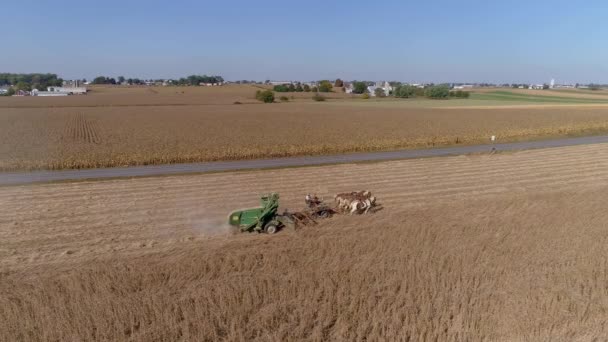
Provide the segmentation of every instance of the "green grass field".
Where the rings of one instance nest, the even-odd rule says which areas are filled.
[[[549,91],[552,93],[558,93],[579,94],[594,95],[601,96],[608,96],[608,91],[606,91],[606,89],[595,90],[585,89],[554,89]]]
[[[510,101],[529,103],[554,103],[577,104],[581,104],[608,103],[608,99],[601,99],[581,98],[562,96],[540,95],[536,95],[517,93],[509,91],[494,91],[496,92],[484,93],[472,93],[470,98],[474,100],[495,101],[501,101],[512,102]]]

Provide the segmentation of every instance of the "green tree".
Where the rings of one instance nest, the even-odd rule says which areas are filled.
[[[426,89],[425,90],[425,94],[428,98],[435,99],[447,99],[449,96],[449,87],[446,85],[439,85],[437,86],[432,86]]]
[[[274,93],[274,92],[270,90],[266,90],[262,91],[263,90],[257,90],[255,95],[256,99],[262,102],[267,103],[273,103],[275,98]]]
[[[395,87],[393,93],[395,97],[402,98],[410,98],[415,96],[416,92],[416,88],[413,86],[405,84]]]
[[[274,91],[279,92],[287,92],[289,91],[289,87],[286,85],[282,84],[280,85],[275,85],[273,88]]]
[[[311,91],[311,87],[307,84],[306,83],[303,87],[304,92],[309,92]]]
[[[314,85],[311,89],[311,91],[316,93],[317,91],[318,93],[318,88],[315,86]]]
[[[340,87],[340,88],[344,86],[344,82],[340,79],[339,78],[335,80],[334,85],[336,87]]]
[[[291,92],[295,92],[296,88],[295,88],[294,84],[289,84],[288,87],[288,91]]]
[[[41,90],[42,88],[42,79],[40,75],[33,75],[30,81],[30,88],[32,89],[36,89]]]
[[[296,92],[303,92],[304,90],[301,84],[302,83],[298,83],[295,89]]]
[[[108,82],[108,78],[103,76],[98,76],[93,79],[92,84],[107,84]]]
[[[367,84],[364,82],[354,82],[353,85],[353,93],[358,94],[362,94],[367,92]]]
[[[320,81],[318,89],[319,92],[331,92],[333,87],[332,83],[326,80],[322,80],[324,81]]]
[[[29,91],[31,90],[31,86],[27,83],[23,81],[19,81],[16,85],[17,90]]]
[[[7,91],[6,96],[13,96],[16,92],[14,88],[12,87],[10,87]]]
[[[125,82],[125,77],[123,76],[119,76],[118,79],[117,78],[119,84],[121,84]]]

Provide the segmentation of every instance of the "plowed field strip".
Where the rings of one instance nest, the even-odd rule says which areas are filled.
[[[572,168],[577,172],[584,170],[596,168],[605,168],[608,164],[608,159],[591,160],[568,158],[563,155],[547,163],[535,158],[528,162],[523,158],[521,166],[507,162],[494,164],[490,161],[487,165],[473,166],[466,168],[453,168],[446,177],[446,170],[442,168],[431,168],[427,167],[419,172],[411,173],[409,168],[391,168],[386,171],[375,172],[373,177],[368,180],[360,180],[366,184],[376,187],[386,183],[393,185],[402,183],[408,185],[408,189],[419,186],[427,186],[425,182],[429,181],[444,186],[453,182],[460,184],[470,181],[474,182],[488,180],[498,182],[518,176],[542,176],[548,174],[560,173],[567,169]],[[181,186],[177,185],[163,191],[163,196],[170,196],[174,194],[186,194],[195,191],[206,197],[223,196],[232,190],[234,186],[231,180],[224,182],[216,182],[212,192],[210,185],[199,184],[193,189],[193,184],[189,183]],[[278,181],[286,185],[274,185],[274,180],[265,185],[256,186],[254,182],[252,188],[291,191],[301,188],[301,184],[312,183],[322,184],[323,181],[330,180],[343,172],[323,174],[316,177],[312,174],[289,181],[284,177]],[[137,200],[143,200],[158,196],[147,186],[142,185],[129,188],[129,195],[137,196]],[[21,202],[55,197],[56,193],[50,191],[46,194],[24,194],[23,198],[8,194],[4,197],[11,196],[11,202]],[[79,202],[83,200],[81,190],[75,190],[71,192],[62,192],[65,201],[73,200]],[[361,171],[349,172],[347,176],[337,177],[344,183],[359,181]],[[121,193],[108,189],[104,191],[92,191],[87,194],[98,196],[112,195],[121,197]]]
[[[422,201],[426,198],[430,200],[434,200],[445,195],[456,194],[463,196],[469,194],[497,190],[502,193],[513,188],[532,188],[552,187],[558,184],[563,185],[601,179],[608,179],[608,174],[604,168],[599,169],[593,166],[582,169],[582,163],[573,164],[570,168],[562,168],[552,171],[555,175],[540,177],[532,173],[524,173],[520,175],[509,173],[499,178],[483,174],[478,177],[471,176],[466,178],[451,177],[449,183],[444,179],[429,179],[425,182],[407,186],[410,179],[406,177],[392,179],[390,182],[381,179],[380,182],[366,181],[367,186],[382,194],[381,198],[384,203],[398,203],[402,200],[411,200]],[[125,206],[125,202],[148,203],[156,198],[162,197],[169,209],[160,208],[131,206],[127,209],[129,214],[136,218],[152,210],[155,217],[169,214],[177,208],[190,210],[198,208],[214,211],[214,207],[204,203],[222,203],[218,206],[217,213],[221,212],[220,208],[225,208],[226,203],[231,203],[241,201],[245,198],[256,198],[260,191],[255,189],[247,191],[242,191],[237,194],[217,193],[212,195],[207,193],[184,194],[176,193],[171,194],[152,192],[146,198],[119,198],[101,198],[100,201],[109,201],[113,203],[117,203],[115,207],[111,205],[105,209],[81,208],[82,212],[74,211],[71,217],[88,216],[91,210],[102,216],[109,215]],[[303,185],[293,185],[278,187],[277,191],[289,194],[298,192]],[[64,218],[63,214],[59,213],[55,215],[43,214],[37,219],[50,220],[58,220]],[[345,184],[356,183],[356,178],[342,180]],[[64,205],[77,209],[78,205],[68,201]],[[9,205],[9,209],[19,210]],[[379,182],[385,185],[379,187]],[[96,202],[88,202],[94,205]],[[138,219],[133,222],[142,221]],[[27,222],[34,222],[35,219]]]

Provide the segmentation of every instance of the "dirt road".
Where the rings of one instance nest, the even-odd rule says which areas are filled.
[[[608,142],[608,136],[593,136],[587,137],[495,144],[429,149],[391,151],[387,152],[358,153],[339,155],[251,160],[219,162],[142,166],[131,167],[78,170],[52,171],[17,172],[0,173],[0,185],[10,185],[57,181],[133,177],[199,173],[225,171],[262,169],[335,164],[406,159],[483,153],[487,153],[494,149],[499,152],[571,146],[606,143]]]

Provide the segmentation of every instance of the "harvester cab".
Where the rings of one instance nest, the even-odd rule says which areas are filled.
[[[270,234],[274,234],[280,229],[289,226],[293,226],[293,222],[289,216],[281,215],[278,214],[279,202],[279,195],[276,193],[271,193],[260,197],[261,207],[238,210],[231,213],[229,217],[229,224],[236,227],[243,232],[264,232]]]

